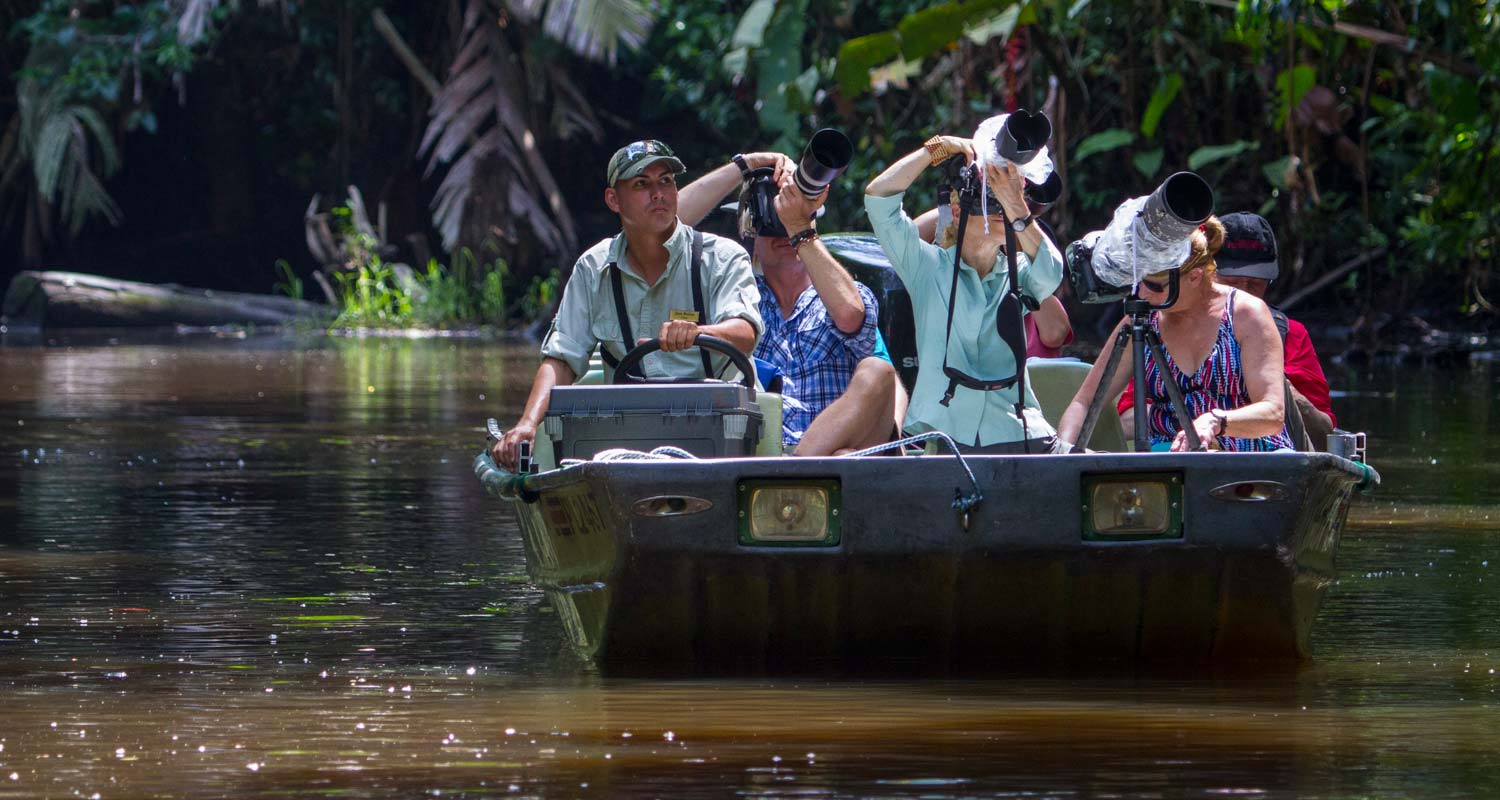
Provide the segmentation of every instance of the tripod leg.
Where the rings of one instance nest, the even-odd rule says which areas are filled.
[[[1074,444],[1075,451],[1081,451],[1088,443],[1096,426],[1106,398],[1105,394],[1119,366],[1121,358],[1127,345],[1129,334],[1123,329],[1116,337],[1103,373],[1087,411],[1085,419],[1078,435],[1078,441]]]
[[[1207,450],[1206,446],[1198,437],[1194,428],[1192,419],[1188,416],[1186,403],[1180,387],[1176,384],[1175,380],[1168,379],[1164,381],[1172,410],[1185,434],[1189,449],[1194,451]],[[1151,348],[1151,354],[1164,371],[1167,363],[1159,338],[1150,328],[1144,331],[1147,346]]]

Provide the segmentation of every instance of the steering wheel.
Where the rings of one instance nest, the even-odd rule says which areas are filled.
[[[684,378],[648,378],[631,375],[630,371],[640,363],[644,357],[661,349],[660,339],[653,338],[638,345],[629,351],[616,366],[612,380],[612,384],[645,383],[699,383],[704,379]],[[742,385],[753,390],[755,386],[755,373],[748,357],[729,342],[714,336],[699,334],[694,341],[694,346],[719,352],[727,356],[741,374]]]

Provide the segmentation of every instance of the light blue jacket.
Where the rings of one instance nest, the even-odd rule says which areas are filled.
[[[1015,411],[1018,387],[986,392],[959,387],[947,408],[939,403],[949,383],[942,371],[949,295],[955,247],[941,248],[921,240],[914,222],[903,212],[903,193],[884,198],[867,194],[864,203],[874,232],[911,297],[920,369],[904,424],[909,434],[941,430],[961,444],[979,446],[1053,436],[1055,431],[1044,419],[1028,380],[1025,402],[1025,429]],[[968,263],[961,263],[947,363],[980,380],[1000,379],[1015,373],[1013,354],[996,329],[996,313],[1010,281],[1003,255],[983,279]],[[1023,293],[1040,301],[1053,293],[1062,279],[1062,256],[1046,236],[1034,260],[1019,253],[1018,276]],[[976,218],[969,225],[984,224]]]

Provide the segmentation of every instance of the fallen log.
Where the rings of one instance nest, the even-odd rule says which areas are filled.
[[[335,314],[328,306],[285,297],[190,288],[172,284],[149,284],[80,273],[56,271],[24,271],[13,277],[0,308],[0,322],[20,327],[76,328],[95,327],[210,326],[236,324],[279,325],[302,321],[318,323],[329,321]]]

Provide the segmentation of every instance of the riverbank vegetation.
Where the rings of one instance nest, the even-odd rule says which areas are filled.
[[[1101,226],[1120,199],[1149,191],[1176,169],[1194,168],[1216,185],[1219,210],[1256,210],[1273,220],[1281,243],[1283,275],[1272,295],[1344,323],[1415,311],[1472,329],[1494,326],[1500,212],[1491,198],[1500,179],[1500,1],[1417,0],[1401,4],[1323,0],[848,2],[809,0],[531,2],[527,0],[449,0],[428,6],[377,0],[21,0],[0,11],[0,68],[11,77],[0,86],[0,202],[5,250],[22,256],[3,270],[48,264],[135,278],[268,290],[283,258],[298,281],[325,272],[344,314],[368,324],[438,324],[438,318],[512,324],[544,310],[550,276],[566,269],[584,245],[612,232],[599,178],[614,147],[644,136],[668,139],[697,175],[736,152],[771,147],[795,154],[815,127],[839,126],[857,142],[856,164],[835,186],[824,228],[865,229],[858,193],[869,177],[937,131],[965,134],[997,109],[1046,108],[1054,123],[1053,157],[1068,189],[1050,219],[1065,241]],[[372,199],[393,248],[341,272],[308,250],[309,196],[334,196],[354,184]]]

